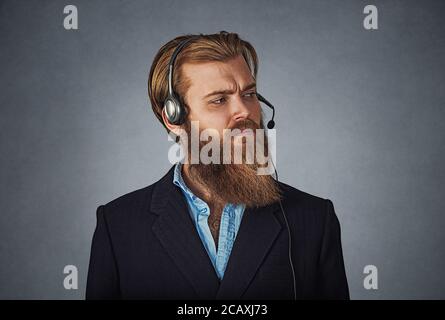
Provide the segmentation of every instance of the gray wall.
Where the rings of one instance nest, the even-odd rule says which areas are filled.
[[[146,92],[147,75],[152,59],[160,46],[175,36],[186,33],[211,33],[224,30],[237,32],[256,47],[260,57],[259,89],[277,108],[277,159],[281,180],[299,189],[332,200],[341,223],[344,252],[352,299],[445,298],[445,265],[444,168],[445,36],[444,1],[169,1],[105,1],[0,1],[0,103],[1,107],[0,164],[0,298],[61,299],[83,299],[96,207],[121,195],[155,182],[171,167],[167,158],[168,142],[164,131],[151,112]],[[379,10],[379,30],[367,31],[362,26],[364,5],[376,4]],[[63,7],[68,4],[75,4],[79,11],[79,29],[68,31],[63,28]],[[363,285],[363,267],[370,264],[377,265],[379,272],[379,290],[364,290]],[[70,263],[79,268],[79,290],[63,289],[63,267]]]

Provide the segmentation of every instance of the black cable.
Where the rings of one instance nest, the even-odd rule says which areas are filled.
[[[292,259],[292,243],[290,227],[283,207],[282,204],[281,200],[279,200],[279,204],[287,227],[288,235],[288,256],[292,272],[293,280],[293,288],[294,300],[297,300],[296,291],[296,282],[295,271]],[[275,176],[276,181],[279,182],[278,175],[276,168],[272,160],[271,161],[272,165],[274,166]]]

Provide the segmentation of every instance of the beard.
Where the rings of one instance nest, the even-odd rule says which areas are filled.
[[[204,164],[200,162],[197,165],[189,161],[189,174],[191,179],[205,188],[210,196],[210,201],[220,203],[243,204],[248,208],[262,207],[279,201],[282,197],[280,189],[277,183],[271,175],[258,175],[258,169],[267,166],[267,162],[263,164],[258,163],[258,159],[253,156],[253,163],[246,163],[247,149],[245,145],[246,140],[242,137],[242,164],[234,163],[234,140],[230,141],[231,153],[231,163],[223,163],[222,155],[219,163],[214,163]],[[237,123],[236,127],[229,129],[242,128],[247,128],[252,129],[256,138],[255,130],[265,128],[262,119],[259,127],[253,120],[246,119]],[[188,137],[190,137],[191,129],[190,121],[187,120],[184,126]],[[264,155],[269,156],[267,137],[264,138]],[[199,141],[199,150],[210,142],[204,141]],[[187,155],[190,161],[190,143]],[[220,141],[221,151],[223,142]]]

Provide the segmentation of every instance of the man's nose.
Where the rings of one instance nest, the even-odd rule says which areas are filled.
[[[248,118],[250,114],[250,110],[248,106],[246,104],[241,97],[237,97],[234,101],[233,105],[232,106],[232,117],[235,122],[246,119]]]

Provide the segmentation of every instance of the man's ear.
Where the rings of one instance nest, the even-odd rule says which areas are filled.
[[[170,123],[167,118],[164,111],[165,109],[163,108],[161,113],[163,121],[166,127],[171,131],[177,136],[181,135],[179,130],[183,128],[182,127],[181,125],[175,125]]]

